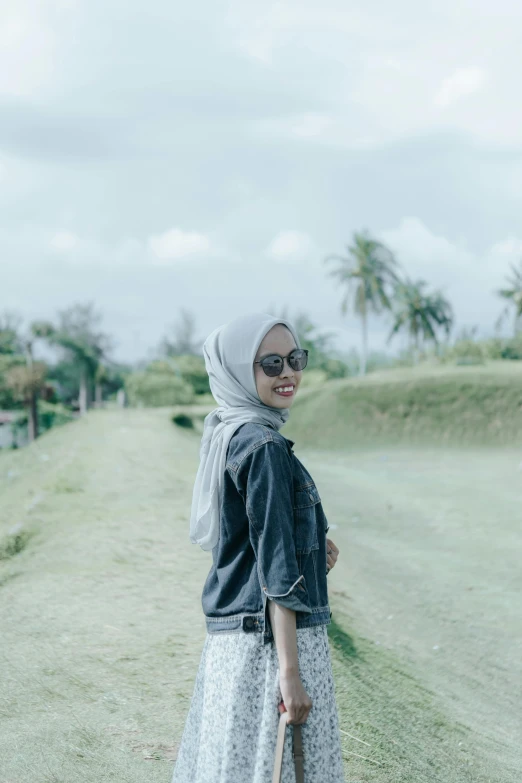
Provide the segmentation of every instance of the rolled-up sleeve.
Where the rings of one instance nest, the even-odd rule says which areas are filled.
[[[293,505],[294,501],[293,482],[293,469],[290,455],[285,447],[273,441],[266,441],[245,457],[238,470],[237,479],[242,485],[249,524],[250,540],[255,553],[264,606],[266,612],[266,599],[271,600],[295,611],[311,613],[304,576],[300,575],[297,561]]]

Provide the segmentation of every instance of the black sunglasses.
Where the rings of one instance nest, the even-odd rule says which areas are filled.
[[[296,371],[302,370],[307,366],[308,358],[308,349],[294,349],[287,357],[283,357],[277,354],[271,354],[253,363],[260,363],[264,371],[267,376],[274,377],[280,374],[284,366],[284,358],[287,358],[289,366]]]

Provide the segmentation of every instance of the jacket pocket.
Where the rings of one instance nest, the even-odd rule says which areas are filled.
[[[317,488],[313,482],[296,488],[294,492],[294,513],[296,537],[296,554],[306,554],[315,549],[319,548],[317,525],[317,511],[316,507],[321,501]]]

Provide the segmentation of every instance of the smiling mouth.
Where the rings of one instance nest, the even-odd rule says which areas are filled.
[[[289,397],[293,395],[295,391],[295,385],[292,385],[292,388],[288,391],[277,391],[275,388],[273,391],[280,396],[287,397]],[[286,387],[281,387],[284,388]]]

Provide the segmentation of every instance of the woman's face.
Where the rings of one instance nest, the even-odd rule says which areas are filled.
[[[254,369],[257,392],[262,402],[268,406],[282,409],[291,407],[302,378],[302,371],[294,371],[288,364],[288,360],[285,358],[283,368],[278,376],[270,377],[266,375],[260,364],[254,364]],[[276,353],[283,357],[287,356],[297,346],[291,332],[282,324],[275,324],[263,338],[254,360],[258,361],[270,353]],[[278,388],[293,386],[293,392],[291,396],[283,396],[274,391]]]

